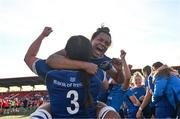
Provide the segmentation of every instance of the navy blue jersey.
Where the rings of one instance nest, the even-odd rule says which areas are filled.
[[[112,59],[106,56],[99,58],[91,58],[91,62],[98,65],[98,67],[104,70],[104,71],[109,70],[112,68],[112,62],[111,64]]]
[[[85,98],[84,92],[84,88],[80,80],[80,71],[74,70],[54,70],[48,67],[44,60],[43,60],[38,59],[34,64],[36,65],[33,65],[36,73],[44,79],[46,83],[50,99],[51,109],[53,118],[75,118],[73,117],[80,118],[87,118],[91,117],[95,118],[96,116],[96,111],[97,95],[98,95],[102,85],[102,80],[103,80],[105,76],[103,71],[99,69],[96,74],[89,79],[90,81],[90,93],[93,98],[93,106],[89,108],[86,110],[84,106],[84,96]]]
[[[111,64],[112,59],[106,56],[99,58],[91,58],[91,60],[90,61],[95,64],[98,65],[99,68],[105,71],[109,70],[113,68],[112,63]],[[107,90],[101,89],[101,90],[98,96],[98,100],[103,102],[106,103],[108,94],[109,94],[109,90]],[[110,77],[107,77],[107,79],[110,79]]]

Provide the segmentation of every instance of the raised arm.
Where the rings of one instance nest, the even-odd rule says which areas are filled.
[[[127,64],[125,59],[126,53],[124,50],[121,50],[121,56],[120,54],[121,59],[117,58],[113,58],[112,61],[113,67],[117,70],[113,71],[115,70],[110,70],[107,72],[109,76],[110,75],[117,83],[121,83],[122,85],[123,90],[127,90],[129,86],[129,82],[131,77],[131,73],[128,65]]]
[[[120,55],[122,62],[122,68],[124,76],[124,80],[125,79],[122,85],[122,88],[125,90],[127,90],[129,86],[129,84],[131,77],[131,72],[128,65],[127,64],[125,59],[126,53],[124,50],[121,50],[121,55]]]
[[[25,63],[26,63],[31,70],[32,70],[32,66],[34,62],[37,58],[36,56],[38,52],[43,39],[49,35],[52,31],[51,27],[45,27],[43,31],[36,40],[32,43],[27,52],[24,58]]]

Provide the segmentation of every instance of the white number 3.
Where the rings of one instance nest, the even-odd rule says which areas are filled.
[[[75,99],[71,100],[71,105],[72,103],[75,107],[73,110],[71,107],[67,107],[67,110],[69,114],[76,114],[79,110],[79,103],[77,102],[78,98],[78,94],[77,91],[73,90],[70,90],[67,94],[67,98],[70,98],[72,94],[74,98]]]

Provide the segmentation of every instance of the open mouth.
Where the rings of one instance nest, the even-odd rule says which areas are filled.
[[[98,48],[95,49],[99,51],[99,52],[103,52],[103,48],[96,47]]]
[[[103,53],[104,52],[106,51],[106,48],[101,46],[97,47],[96,46],[96,50],[98,50],[98,51]]]
[[[104,46],[100,45],[96,45],[94,48],[94,55],[97,57],[101,57],[103,54],[104,56],[104,54],[106,51],[107,50]]]

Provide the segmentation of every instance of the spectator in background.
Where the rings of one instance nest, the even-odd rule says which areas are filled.
[[[26,109],[28,105],[28,101],[26,97],[23,101],[23,107]]]
[[[3,114],[3,100],[4,99],[0,98],[0,114]]]

